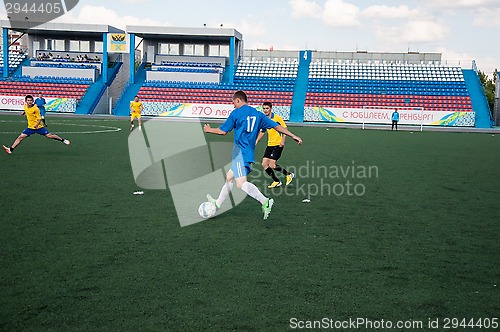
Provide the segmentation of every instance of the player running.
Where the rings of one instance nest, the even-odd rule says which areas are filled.
[[[265,171],[274,181],[267,188],[274,188],[283,185],[276,175],[274,171],[275,170],[280,172],[286,176],[286,185],[288,186],[292,181],[295,175],[291,172],[289,172],[284,168],[277,164],[277,160],[281,157],[285,143],[286,135],[282,135],[276,129],[267,129],[268,138],[268,142],[262,161],[262,165]],[[281,116],[278,115],[272,112],[272,103],[268,102],[264,102],[262,106],[264,114],[284,128],[288,128],[287,127]],[[265,133],[264,129],[258,134],[257,143],[261,140]]]
[[[14,150],[25,138],[30,136],[35,133],[46,137],[50,139],[58,140],[64,144],[70,145],[70,141],[62,138],[55,134],[51,134],[44,126],[42,123],[42,119],[41,117],[39,108],[34,104],[34,97],[28,94],[25,98],[24,112],[26,116],[28,124],[26,129],[22,132],[14,142],[10,148],[4,145],[2,146],[5,151],[10,155]]]
[[[204,124],[204,132],[220,135],[225,135],[229,132],[234,129],[234,145],[232,155],[232,164],[231,168],[226,175],[226,180],[217,199],[215,199],[209,194],[207,194],[208,201],[214,204],[217,209],[221,207],[222,204],[228,197],[233,188],[233,179],[235,179],[237,187],[242,189],[245,193],[258,201],[262,204],[263,220],[267,219],[274,203],[274,199],[265,197],[255,185],[247,181],[247,176],[251,171],[251,166],[254,162],[256,140],[260,130],[273,128],[280,132],[293,138],[299,145],[302,144],[302,139],[272,120],[264,114],[247,105],[247,95],[242,91],[236,91],[232,97],[232,101],[235,108],[224,123],[218,128],[211,128],[209,124]]]
[[[139,127],[139,130],[142,130],[141,123],[141,113],[144,109],[144,107],[141,101],[139,101],[139,97],[136,95],[133,100],[130,104],[130,109],[131,115],[130,122],[131,124],[130,131],[132,131],[134,127],[134,119],[137,118]]]

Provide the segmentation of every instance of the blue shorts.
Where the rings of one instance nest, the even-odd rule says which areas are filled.
[[[253,164],[249,162],[245,162],[245,161],[242,154],[240,149],[236,146],[233,147],[231,170],[232,170],[234,174],[234,178],[238,178],[246,176],[252,171],[251,165]]]
[[[233,160],[231,167],[231,171],[232,170],[234,174],[234,178],[238,178],[246,176],[252,171],[251,165],[253,164],[249,163],[245,163],[237,160]]]
[[[27,128],[21,133],[27,135],[28,137],[36,133],[37,134],[45,136],[45,135],[49,134],[49,131],[44,127],[36,129]]]
[[[45,116],[46,112],[45,107],[44,109],[40,109],[40,114],[43,118]]]

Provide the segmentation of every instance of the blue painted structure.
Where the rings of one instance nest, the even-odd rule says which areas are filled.
[[[485,93],[484,88],[481,83],[477,72],[472,69],[464,69],[462,70],[464,77],[465,83],[472,102],[472,106],[476,114],[476,119],[475,128],[492,128],[493,122]]]
[[[290,122],[303,122],[304,118],[304,108],[308,86],[309,80],[309,68],[312,58],[312,51],[308,50],[300,51],[299,55],[299,64],[298,68],[297,77],[295,84],[290,117]]]

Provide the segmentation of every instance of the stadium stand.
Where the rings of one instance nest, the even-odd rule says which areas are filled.
[[[9,63],[9,73],[4,69],[0,85],[0,95],[13,97],[5,99],[3,106],[19,109],[26,94],[37,94],[41,91],[46,98],[52,99],[48,103],[53,107],[47,108],[53,112],[60,112],[82,114],[98,113],[102,114],[109,113],[111,100],[116,100],[120,92],[124,87],[128,73],[124,73],[123,68],[129,68],[129,66],[123,67],[122,54],[127,51],[120,42],[118,46],[112,37],[116,34],[123,37],[125,31],[108,25],[88,24],[45,23],[31,27],[20,27],[12,28],[9,21],[2,20],[2,45],[8,46],[3,49],[2,55],[6,57],[7,51],[12,45],[8,44],[8,35],[20,35],[20,44],[27,57],[16,62],[22,65],[17,68]]]
[[[9,54],[9,74],[4,72],[0,84],[0,93],[7,96],[20,96],[41,91],[48,97],[68,98],[78,102],[76,114],[102,114],[129,115],[129,102],[137,94],[145,104],[145,115],[190,116],[189,107],[212,107],[231,110],[231,97],[235,90],[244,90],[248,95],[250,105],[258,106],[268,100],[279,108],[283,117],[292,121],[359,122],[358,109],[373,109],[377,110],[363,113],[362,117],[374,116],[368,120],[385,120],[377,115],[397,108],[408,110],[408,120],[415,121],[425,116],[428,125],[489,126],[490,117],[477,76],[477,70],[443,65],[440,53],[393,53],[250,50],[243,50],[242,34],[233,29],[126,26],[130,42],[127,50],[120,43],[119,52],[111,52],[113,40],[107,34],[118,34],[124,38],[125,32],[109,26],[78,25],[80,42],[72,40],[75,26],[45,24],[28,31],[18,31],[28,35],[27,42],[31,60],[24,60],[24,53]],[[143,53],[134,47],[136,37],[142,39]],[[346,110],[352,110],[354,116],[345,115]],[[7,22],[3,22],[3,30],[7,32]],[[54,34],[58,35],[56,44],[53,39]],[[5,48],[2,56],[8,56]],[[423,113],[415,115],[416,110]]]
[[[460,67],[453,67],[418,65],[355,65],[311,63],[307,95],[305,105],[340,108],[387,107],[416,108],[424,108],[428,110],[438,110],[473,111]],[[146,81],[139,91],[140,98],[148,102],[169,101],[183,103],[227,103],[232,91],[240,89],[247,91],[253,103],[259,104],[267,100],[279,105],[290,106],[297,72],[297,62],[261,61],[242,60],[239,64],[232,84],[212,84],[208,82]]]
[[[214,83],[220,83],[224,74],[225,60],[226,59],[215,57],[214,58],[201,56],[183,57],[176,56],[156,55],[156,59],[146,74],[147,81],[175,81],[179,82]]]
[[[261,77],[282,77],[295,78],[297,75],[298,64],[298,60],[292,61],[281,61],[277,60],[273,61],[253,60],[248,60],[242,59],[239,63],[236,75],[243,78],[248,77],[254,76]]]
[[[279,62],[279,61],[263,63],[259,61],[241,61],[235,73],[233,83],[193,82],[169,81],[160,81],[150,80],[146,81],[139,91],[138,95],[143,101],[150,102],[162,102],[166,101],[170,102],[187,103],[209,103],[224,104],[231,100],[232,93],[236,90],[246,90],[249,100],[254,104],[259,104],[265,101],[270,101],[277,105],[291,105],[297,69],[297,63]]]
[[[13,96],[24,96],[28,94],[37,95],[40,91],[43,92],[44,96],[52,98],[70,98],[79,101],[83,96],[91,83],[91,81],[77,78],[72,79],[56,77],[37,77],[33,78],[27,77],[20,77],[10,81],[4,80],[0,80],[0,95]]]
[[[2,78],[0,81],[0,95],[9,96],[24,96],[28,94],[36,95],[41,91],[47,98],[60,98],[75,99],[77,103],[82,99],[88,88],[93,82],[97,74],[96,67],[102,65],[99,63],[73,63],[68,59],[61,58],[61,54],[67,53],[53,51],[55,55],[54,58],[45,58],[40,54],[45,54],[45,51],[37,51],[38,56],[33,58],[30,63],[19,67],[22,74],[19,76],[14,75],[8,78]],[[20,65],[26,57],[23,52],[12,59],[11,66]],[[9,72],[13,73],[17,68],[11,67]],[[77,73],[84,73],[85,69],[87,73],[86,77]]]
[[[12,75],[26,58],[26,54],[23,52],[14,52],[10,51],[8,55],[9,71],[9,75]],[[4,64],[4,58],[3,54],[0,54],[0,70],[3,70]]]
[[[311,63],[307,96],[305,105],[340,108],[387,107],[410,108],[423,108],[427,110],[435,110],[472,111],[471,101],[469,97],[461,69],[457,67],[448,67],[436,65],[394,64],[373,65],[369,64],[340,64],[316,62]]]

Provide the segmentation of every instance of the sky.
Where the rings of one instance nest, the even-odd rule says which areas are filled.
[[[241,0],[198,0],[165,1],[159,0],[80,0],[75,8],[55,21],[61,22],[96,23],[114,26],[125,30],[126,25],[148,25],[182,27],[215,27],[233,28],[242,33],[245,49],[301,50],[391,52],[441,52],[446,64],[472,68],[472,60],[476,61],[477,67],[491,78],[494,70],[500,68],[500,0],[415,0],[407,1],[385,0]],[[5,19],[5,7],[0,14]]]

